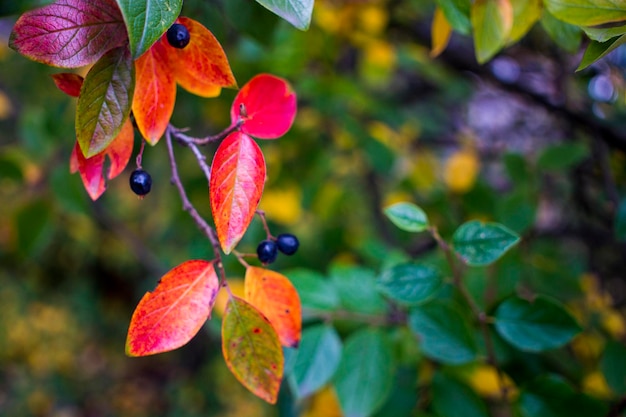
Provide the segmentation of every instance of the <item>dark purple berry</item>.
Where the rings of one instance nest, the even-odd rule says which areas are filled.
[[[130,187],[132,191],[136,194],[140,196],[144,196],[149,193],[151,189],[152,181],[151,177],[149,173],[141,169],[137,169],[133,171],[130,177]]]
[[[264,264],[268,264],[273,263],[276,259],[278,254],[277,245],[275,241],[269,240],[264,240],[258,244],[257,251],[258,259]]]
[[[172,47],[181,49],[185,47],[189,44],[190,38],[190,34],[187,28],[183,24],[175,23],[167,30],[167,34],[166,34],[168,42]]]
[[[299,246],[299,242],[295,235],[287,233],[277,235],[277,242],[278,250],[287,255],[293,255],[297,250]]]

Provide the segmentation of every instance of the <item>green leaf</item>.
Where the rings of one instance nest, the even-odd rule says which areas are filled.
[[[622,199],[616,211],[614,225],[614,230],[617,240],[622,242],[626,241],[626,199]]]
[[[516,233],[505,227],[497,223],[483,223],[479,221],[469,221],[460,226],[455,232],[452,239],[455,252],[470,266],[482,266],[491,264],[504,255],[504,253],[519,242],[520,238]]]
[[[534,201],[529,201],[529,195],[530,193],[520,188],[518,188],[510,194],[505,195],[498,201],[497,210],[498,215],[497,219],[501,222],[507,224],[513,230],[518,233],[522,233],[529,229],[533,224],[535,220],[536,210],[536,205]]]
[[[426,230],[428,226],[428,218],[424,211],[419,207],[414,204],[406,202],[400,202],[384,208],[384,213],[396,226],[402,230],[410,232],[420,232]]]
[[[331,281],[315,271],[304,269],[294,269],[284,273],[290,280],[299,294],[302,307],[317,310],[329,311],[334,310],[341,304],[337,290]]]
[[[133,59],[136,59],[148,50],[176,20],[181,11],[183,0],[116,0],[119,7],[122,13],[127,30],[130,43],[130,48]]]
[[[260,4],[290,23],[295,27],[301,30],[307,30],[310,24],[313,8],[314,0],[255,0]]]
[[[393,267],[382,272],[377,284],[377,289],[393,300],[403,304],[412,305],[425,301],[431,297],[440,287],[442,280],[441,274],[434,268],[425,265],[405,264],[401,264]]]
[[[532,302],[515,297],[505,300],[497,309],[495,315],[495,327],[497,332],[508,342],[520,350],[538,352],[561,347],[570,341],[581,329],[575,320],[564,308],[560,303],[543,296],[539,296]]]
[[[561,170],[566,170],[575,166],[584,160],[589,156],[589,151],[586,145],[582,143],[565,143],[548,147],[539,155],[537,162],[537,168],[554,171]]]
[[[577,71],[584,69],[604,57],[617,48],[626,42],[626,35],[621,35],[623,36],[616,37],[602,43],[593,41],[589,43],[580,64],[576,70]]]
[[[626,34],[626,24],[621,26],[611,27],[582,27],[582,29],[587,35],[591,40],[599,42],[605,42],[615,37],[621,36]]]
[[[381,329],[365,329],[353,334],[347,339],[340,364],[334,379],[334,384],[341,407],[345,416],[350,417],[364,417],[371,416],[376,410],[382,406],[390,391],[394,369],[391,344]]]
[[[472,389],[441,372],[437,372],[433,378],[431,387],[432,391],[432,406],[437,415],[444,416],[485,417],[489,416],[487,408],[484,402]]]
[[[426,356],[439,361],[450,364],[460,364],[472,361],[477,356],[477,348],[467,320],[456,305],[436,300],[413,309],[409,316],[409,328],[419,336],[419,345]]]
[[[562,48],[571,53],[576,53],[580,46],[582,40],[581,31],[579,27],[565,22],[556,18],[547,11],[544,10],[541,20],[541,24],[543,28],[555,43]]]
[[[524,36],[540,18],[542,13],[542,7],[541,0],[510,0],[514,11],[513,26],[509,38],[509,43],[516,42]]]
[[[450,24],[454,30],[465,35],[470,35],[471,25],[469,16],[470,14],[470,6],[471,4],[469,0],[436,0],[437,5],[441,8],[446,19]]]
[[[527,183],[531,176],[531,173],[528,167],[526,160],[523,155],[516,153],[508,153],[504,155],[503,161],[508,176],[516,185],[523,184]]]
[[[335,373],[339,365],[341,359],[342,347],[341,341],[337,333],[333,327],[328,325],[315,325],[304,330],[291,377],[294,385],[296,394],[301,398],[309,396],[318,390],[328,382]]]
[[[556,18],[575,25],[582,26],[592,26],[619,21],[626,20],[626,3],[620,0],[545,0],[544,4],[550,13],[553,14]]]
[[[126,47],[114,49],[106,53],[89,71],[83,83],[77,105],[76,114],[76,136],[82,152],[88,158],[106,149],[112,140],[117,136],[130,113],[135,81],[134,64]]]
[[[609,341],[606,346],[600,364],[600,368],[605,377],[607,382],[610,387],[616,394],[621,395],[626,394],[626,347],[621,343],[614,341]]]
[[[341,306],[347,310],[367,314],[381,314],[386,312],[387,308],[387,304],[380,294],[376,289],[376,277],[374,272],[368,269],[359,267],[340,265],[336,265],[331,270],[331,279],[338,292],[341,302]]]
[[[496,54],[506,43],[510,36],[513,25],[513,9],[509,0],[477,0],[472,4],[470,17],[474,33],[473,35],[476,58],[478,62],[482,64],[486,62]]]

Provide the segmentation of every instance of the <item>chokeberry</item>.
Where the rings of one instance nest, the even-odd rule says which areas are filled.
[[[296,236],[288,233],[284,233],[277,236],[277,242],[278,250],[287,255],[293,255],[297,250],[299,246],[299,242]]]
[[[149,193],[151,189],[152,181],[151,177],[149,173],[141,169],[137,169],[133,171],[130,177],[130,187],[133,192],[139,196],[143,196]]]
[[[185,47],[189,44],[190,38],[190,34],[187,28],[183,25],[178,23],[174,23],[167,31],[167,38],[168,42],[172,47],[181,49]]]
[[[258,259],[264,264],[269,264],[275,261],[277,257],[278,253],[277,246],[276,242],[269,240],[264,240],[258,244],[257,251]]]

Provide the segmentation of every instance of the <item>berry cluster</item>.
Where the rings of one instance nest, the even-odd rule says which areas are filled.
[[[266,239],[259,243],[257,250],[258,259],[264,264],[269,264],[274,262],[278,255],[278,250],[288,256],[295,254],[299,246],[299,242],[296,236],[288,233],[278,235],[275,239]]]

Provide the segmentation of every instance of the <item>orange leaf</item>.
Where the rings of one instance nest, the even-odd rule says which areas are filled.
[[[78,97],[80,93],[80,89],[83,83],[83,77],[77,74],[71,73],[59,73],[51,75],[57,87],[63,92],[73,97]]]
[[[273,405],[276,401],[284,369],[284,358],[281,346],[276,332],[268,320],[257,309],[240,298],[232,297],[227,304],[222,323],[222,349],[227,366],[237,379],[248,389],[257,396]]]
[[[259,147],[254,140],[245,134],[237,131],[232,133],[221,143],[216,152],[212,163],[209,194],[213,216],[219,240],[223,251],[227,254],[233,250],[247,229],[254,215],[262,195],[266,174],[265,160]]]
[[[444,51],[448,44],[452,33],[452,29],[441,8],[437,7],[435,10],[431,30],[432,45],[430,55],[432,58],[439,56]]]
[[[282,345],[289,347],[297,347],[301,337],[301,305],[298,293],[287,277],[277,272],[262,268],[252,266],[247,268],[245,278],[245,296],[247,301],[261,311],[269,320],[278,334]]]
[[[184,25],[190,33],[190,43],[184,48],[180,49],[170,46],[164,38],[162,39],[167,51],[177,82],[185,89],[194,94],[205,97],[214,97],[220,94],[221,87],[236,87],[236,82],[226,56],[220,44],[210,31],[197,21],[186,17],[180,17],[176,22]]]
[[[132,155],[134,134],[132,123],[129,118],[127,119],[118,135],[105,150],[89,158],[85,158],[77,141],[70,158],[70,172],[74,173],[79,172],[84,186],[91,199],[95,201],[103,194],[106,188],[103,170],[106,155],[111,161],[106,178],[110,180],[119,175],[125,168]]]
[[[172,269],[162,277],[154,292],[145,294],[134,311],[129,327],[126,344],[126,353],[130,356],[144,356],[174,350],[186,344],[200,329],[209,316],[219,287],[219,282],[212,263],[201,260],[190,260]]]
[[[152,145],[156,144],[165,131],[174,109],[176,94],[176,85],[169,61],[169,57],[164,40],[160,39],[148,51],[135,61],[136,77],[135,92],[132,104],[132,110],[138,127],[142,135]]]

